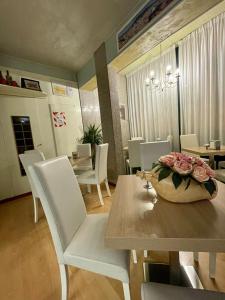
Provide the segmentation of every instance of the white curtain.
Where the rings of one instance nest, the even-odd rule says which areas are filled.
[[[199,140],[201,145],[208,143],[210,139],[220,139],[224,144],[225,140],[225,14],[223,13],[192,33],[179,43],[179,63],[181,75],[180,81],[181,83],[180,89],[181,103],[181,129],[183,134],[195,133],[199,135]]]
[[[162,80],[166,79],[161,75],[166,73],[166,66],[171,65],[174,72],[176,69],[176,62],[175,47],[173,47],[152,61],[132,73],[127,75],[127,85],[128,101],[129,117],[131,136],[133,137],[138,136],[142,136],[148,141],[154,141],[158,138],[165,140],[168,135],[172,135],[173,141],[174,149],[179,149],[178,124],[177,88],[176,83],[173,87],[156,90],[147,87],[145,81],[147,77],[150,77],[150,72],[154,70],[156,78]]]

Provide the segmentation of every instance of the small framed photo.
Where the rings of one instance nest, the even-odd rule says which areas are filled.
[[[23,78],[21,78],[21,87],[24,88],[32,90],[41,91],[40,85],[39,81],[29,79]]]

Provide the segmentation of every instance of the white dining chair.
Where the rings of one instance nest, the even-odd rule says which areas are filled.
[[[79,171],[83,171],[92,170],[93,168],[92,164],[92,160],[91,155],[92,155],[91,148],[91,144],[89,143],[85,144],[79,144],[77,145],[77,149],[78,157],[81,158],[85,157],[89,157],[90,158],[76,166],[73,167],[73,168],[75,172],[79,170]]]
[[[141,143],[140,146],[140,155],[141,165],[141,169],[147,171],[152,170],[153,163],[157,162],[160,157],[161,156],[169,154],[171,151],[171,145],[169,141],[159,141],[157,142],[153,142]]]
[[[60,271],[62,289],[61,300],[68,300],[68,266],[72,266],[96,273],[116,279],[122,282],[124,291],[124,296],[125,300],[130,300],[129,279],[129,267],[128,251],[122,250],[112,250],[104,246],[104,236],[107,224],[108,214],[93,214],[87,215],[82,195],[77,180],[72,167],[67,157],[64,156],[37,163],[29,167],[30,173],[36,189],[38,192],[45,213],[52,237],[56,252]]]
[[[107,167],[108,149],[108,145],[107,143],[105,144],[97,145],[96,147],[95,166],[95,170],[86,171],[81,174],[77,174],[77,179],[79,184],[94,185],[96,185],[101,206],[102,205],[104,205],[103,197],[102,196],[100,184],[104,181],[107,190],[108,196],[111,196],[111,194],[108,183],[107,174]]]
[[[132,172],[133,168],[137,168],[141,166],[140,155],[140,143],[144,143],[146,141],[143,139],[139,139],[135,140],[128,140],[128,151],[129,157],[126,161],[127,165],[129,169],[129,173],[132,174]]]
[[[33,199],[34,207],[34,222],[37,223],[38,221],[38,205],[39,197],[31,178],[28,167],[29,166],[37,162],[42,161],[45,159],[44,154],[38,150],[28,150],[30,151],[25,151],[24,154],[19,154],[19,157],[27,176],[31,189]]]
[[[156,283],[150,282],[152,283],[146,283],[142,284],[141,291],[141,300],[191,300],[195,299],[200,300],[225,300],[225,293],[218,292],[199,289],[190,288],[179,286],[164,284]]]

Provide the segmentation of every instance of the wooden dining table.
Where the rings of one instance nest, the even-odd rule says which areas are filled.
[[[204,200],[193,203],[178,204],[169,202],[159,197],[153,199],[151,191],[144,189],[144,181],[134,175],[123,175],[119,177],[113,198],[111,210],[109,215],[107,227],[105,235],[105,245],[110,248],[116,249],[169,251],[170,255],[171,271],[175,276],[179,277],[179,251],[198,252],[225,252],[225,185],[218,181],[218,194],[212,201]],[[188,270],[193,273],[193,270]]]
[[[208,156],[210,161],[210,163],[209,161],[211,167],[214,167],[214,156],[217,155],[225,155],[225,146],[221,146],[218,150],[207,148],[205,146],[201,146],[199,147],[188,147],[182,148],[182,152],[183,151],[197,155],[202,156]]]

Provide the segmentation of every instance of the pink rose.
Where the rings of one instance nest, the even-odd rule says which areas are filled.
[[[205,163],[203,165],[204,169],[205,167],[206,173],[210,178],[214,178],[215,176],[215,171],[210,168],[210,166]]]
[[[170,154],[174,156],[176,160],[181,161],[186,161],[190,163],[192,162],[192,157],[187,155],[183,153],[177,152],[173,152]]]
[[[169,167],[173,167],[175,160],[176,160],[174,156],[172,155],[164,155],[166,156],[162,156],[159,158],[159,162]]]
[[[180,160],[175,162],[173,167],[174,171],[175,171],[181,175],[187,175],[191,173],[193,169],[192,164],[188,161],[184,160]]]
[[[201,166],[195,166],[192,174],[193,178],[194,178],[199,182],[204,182],[209,180],[209,174],[208,176],[207,171],[205,167]]]
[[[193,157],[192,159],[194,164],[195,164],[199,166],[203,166],[205,164],[204,160],[198,157]]]

